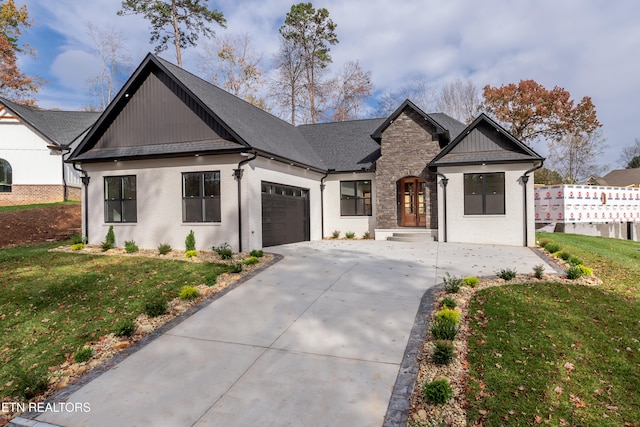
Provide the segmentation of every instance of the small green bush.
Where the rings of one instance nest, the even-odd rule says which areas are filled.
[[[439,340],[454,340],[458,332],[458,328],[455,322],[449,319],[437,319],[431,324],[430,331],[434,339]]]
[[[537,279],[542,279],[544,270],[545,270],[544,266],[541,264],[539,264],[533,267],[534,277],[539,278]]]
[[[544,246],[543,246],[545,250],[546,250],[551,253],[555,253],[560,251],[561,250],[561,246],[559,244],[552,242],[551,242]]]
[[[190,231],[185,240],[185,251],[195,251],[196,249],[196,243],[195,236],[193,230],[190,230]]]
[[[356,235],[355,232],[349,231],[345,233],[345,237],[348,239],[353,239],[355,236]]]
[[[187,300],[194,299],[200,296],[198,289],[192,286],[183,286],[180,291],[179,298],[182,300]]]
[[[113,332],[115,336],[120,337],[128,337],[132,336],[135,330],[135,325],[133,319],[127,318],[119,320],[116,325]]]
[[[230,264],[230,272],[233,273],[240,273],[243,269],[243,264],[237,262],[235,263]]]
[[[250,252],[250,256],[260,258],[264,256],[264,254],[263,250],[253,250]]]
[[[593,269],[585,266],[581,264],[579,264],[575,266],[582,271],[582,275],[585,276],[589,276],[593,275]]]
[[[448,272],[443,277],[444,288],[445,292],[450,293],[456,293],[459,291],[462,284],[462,279],[455,276],[451,276]]]
[[[479,280],[477,277],[473,276],[469,277],[467,277],[462,280],[462,285],[474,288],[479,285]]]
[[[436,313],[436,319],[440,320],[444,319],[448,319],[452,321],[457,324],[460,322],[462,316],[462,312],[452,309],[448,308],[444,308],[442,309]]]
[[[368,240],[370,240],[372,237],[370,232],[369,231],[365,231],[363,235],[363,239]]]
[[[425,382],[422,388],[423,395],[425,399],[428,403],[437,405],[446,403],[450,399],[453,397],[453,391],[448,379],[442,378],[429,382]]]
[[[216,273],[207,273],[204,279],[206,287],[207,286],[215,286],[217,283],[218,274]]]
[[[168,306],[167,302],[163,299],[155,299],[146,302],[144,310],[147,315],[151,317],[157,317],[166,313]]]
[[[222,259],[227,260],[232,259],[233,255],[233,252],[229,244],[225,242],[226,243],[220,244],[222,245],[212,247],[212,250],[217,253],[220,257]]]
[[[452,342],[445,340],[437,340],[434,344],[435,346],[431,355],[431,359],[435,364],[442,365],[446,365],[452,362],[455,356],[455,350]]]
[[[172,249],[171,245],[167,243],[162,243],[158,245],[158,248],[157,248],[160,255],[165,255],[169,253]]]
[[[496,273],[498,277],[504,279],[505,281],[509,281],[515,278],[517,273],[515,269],[503,269]]]
[[[76,351],[74,355],[74,361],[77,363],[82,363],[87,361],[93,357],[94,353],[93,348],[88,346],[86,346]]]
[[[48,374],[45,370],[40,368],[34,369],[25,369],[21,367],[17,371],[15,376],[13,379],[13,386],[11,390],[11,394],[24,399],[29,400],[45,392],[48,388]]]
[[[332,238],[334,239],[338,239],[340,235],[340,231],[336,230],[335,229],[332,233]]]
[[[112,244],[108,242],[104,241],[105,242],[101,242],[101,248],[103,252],[105,252],[113,248],[113,244]]]
[[[573,266],[574,265],[578,265],[583,264],[582,260],[574,256],[572,256],[567,259],[567,261],[568,263]]]
[[[111,244],[111,247],[115,247],[115,235],[114,230],[112,224],[109,228],[105,238],[105,242]]]
[[[557,257],[561,259],[566,261],[567,260],[571,257],[571,254],[566,251],[560,251],[557,253]]]
[[[259,258],[252,256],[244,260],[243,263],[246,265],[250,265],[255,264],[259,262]]]
[[[77,243],[73,245],[72,244],[71,249],[73,251],[77,251],[81,250],[86,246],[82,243]]]
[[[583,276],[583,270],[577,266],[573,266],[566,270],[566,274],[569,279],[574,280],[575,280]]]
[[[195,250],[187,250],[185,253],[185,257],[188,258],[196,257],[198,256],[198,252]]]
[[[134,253],[139,251],[139,248],[135,242],[136,241],[130,240],[132,241],[125,241],[125,251],[128,253]]]
[[[74,245],[81,243],[85,244],[87,243],[87,239],[86,237],[79,234],[78,234],[71,237],[71,243]]]
[[[449,297],[445,297],[441,302],[441,307],[452,309],[456,307],[458,305],[457,304],[454,299]]]
[[[538,243],[539,246],[543,248],[551,242],[549,239],[541,239]]]

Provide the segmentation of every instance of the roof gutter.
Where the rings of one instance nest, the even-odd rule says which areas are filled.
[[[242,252],[242,201],[241,192],[242,188],[241,183],[243,172],[242,166],[255,159],[259,155],[254,151],[252,157],[247,157],[251,154],[248,152],[243,152],[239,154],[248,158],[242,160],[238,163],[238,167],[234,171],[234,175],[237,181],[238,211],[238,239],[239,237],[238,248],[239,248],[238,252]]]
[[[523,184],[523,199],[524,221],[524,247],[528,247],[528,214],[527,191],[527,184],[529,180],[529,174],[538,169],[542,168],[545,159],[541,159],[540,164],[529,169],[521,176],[521,180]]]

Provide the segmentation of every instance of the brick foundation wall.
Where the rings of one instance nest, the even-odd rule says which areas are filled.
[[[0,206],[19,205],[31,204],[52,203],[64,201],[64,186],[60,185],[13,185],[11,193],[0,193]],[[81,189],[77,187],[68,187],[68,200],[81,200]]]
[[[427,170],[427,164],[441,151],[435,127],[420,115],[411,110],[407,109],[392,123],[386,129],[382,135],[381,144],[381,156],[376,163],[376,185],[377,197],[376,224],[378,228],[395,228],[399,226],[399,202],[397,194],[397,181],[404,177],[415,176],[425,179],[427,183],[426,206],[427,228],[437,229],[437,175]]]

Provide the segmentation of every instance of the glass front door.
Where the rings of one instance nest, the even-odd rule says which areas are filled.
[[[426,227],[426,181],[420,178],[411,177],[413,178],[404,178],[400,180],[399,190],[401,193],[401,226],[408,227]]]

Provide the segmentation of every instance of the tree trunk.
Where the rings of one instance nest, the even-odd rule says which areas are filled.
[[[177,9],[176,5],[175,0],[172,0],[172,15],[174,31],[174,42],[176,51],[176,55],[177,65],[181,68],[183,67],[182,62],[180,46],[180,40],[179,25],[177,17]]]

